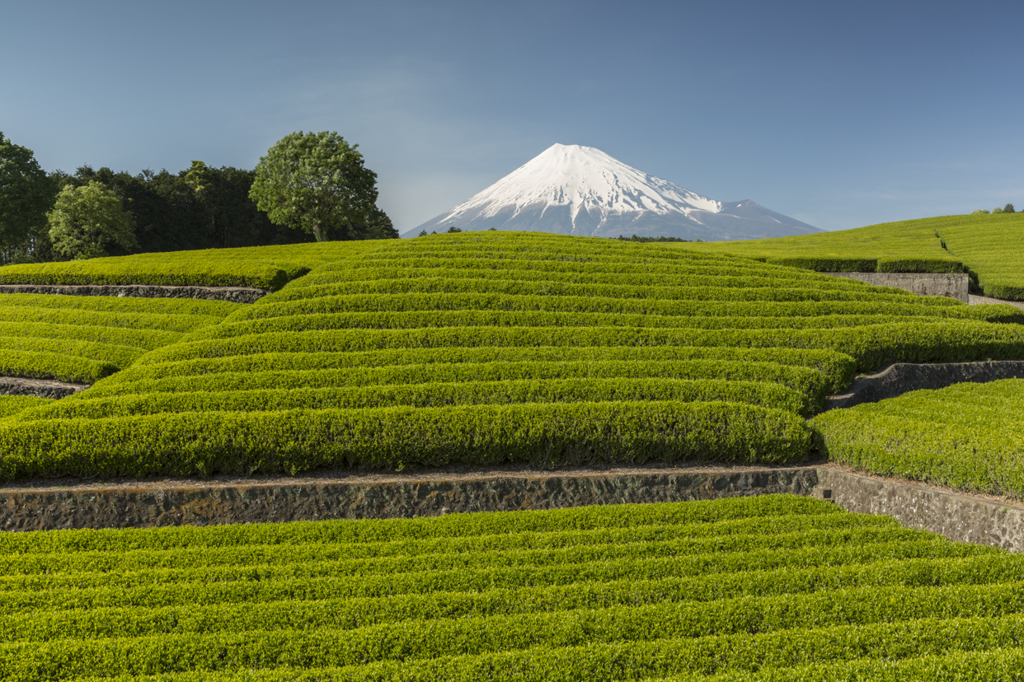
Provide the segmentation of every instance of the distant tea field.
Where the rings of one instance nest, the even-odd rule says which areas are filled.
[[[771,239],[730,242],[693,243],[672,246],[701,252],[739,255],[771,263],[787,265],[823,272],[898,272],[921,273],[968,272],[979,292],[994,298],[1018,301],[1024,300],[1024,213],[946,216],[882,224],[847,230]]]

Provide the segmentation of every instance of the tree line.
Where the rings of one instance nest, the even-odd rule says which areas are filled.
[[[47,174],[39,165],[31,151],[0,136],[0,264],[125,255],[137,253],[298,243],[331,240],[398,238],[398,233],[387,214],[377,206],[376,174],[363,166],[362,155],[335,133],[306,133],[298,132],[279,140],[252,171],[230,167],[213,168],[198,160],[181,172],[144,170],[136,175],[83,165],[72,174],[58,170]]]

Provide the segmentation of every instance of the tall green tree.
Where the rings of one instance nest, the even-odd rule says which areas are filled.
[[[390,218],[383,210],[376,206],[373,207],[365,223],[356,227],[354,238],[359,239],[395,239],[399,238],[399,234]]]
[[[14,144],[0,132],[0,262],[18,261],[17,254],[30,255],[35,248],[35,242],[44,237],[47,229],[46,213],[52,206],[57,189],[55,182],[45,173],[35,159],[32,151],[22,146]]]
[[[350,145],[336,132],[304,133],[300,131],[286,136],[277,142],[258,163],[250,195],[260,210],[265,211],[272,222],[303,230],[314,235],[316,241],[325,241],[333,234],[343,235],[342,239],[358,238],[356,228],[368,221],[377,199],[376,174],[363,166],[363,157],[357,150],[358,145]]]
[[[50,226],[49,234],[54,254],[71,259],[84,259],[110,255],[117,255],[137,246],[132,215],[124,210],[120,196],[94,179],[82,187],[67,185],[59,193],[52,209],[47,215]]]

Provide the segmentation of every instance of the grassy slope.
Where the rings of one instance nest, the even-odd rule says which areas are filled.
[[[997,214],[978,216],[964,216],[957,220],[951,219],[936,227],[949,251],[964,262],[978,286],[985,295],[1001,299],[1019,301],[1024,300],[1024,214]]]
[[[728,242],[685,243],[672,246],[710,253],[734,254],[780,264],[802,267],[822,272],[837,271],[864,272],[887,271],[916,272],[962,272],[959,259],[944,250],[935,230],[950,223],[949,217],[888,223],[841,231],[769,239]],[[967,216],[956,216],[956,221]]]
[[[1022,660],[1024,559],[993,548],[952,543],[938,536],[903,528],[890,518],[844,513],[832,504],[806,498],[769,496],[705,502],[591,507],[539,512],[460,514],[439,518],[10,534],[0,537],[0,677],[25,681],[78,679],[211,680],[563,680],[704,679],[713,675],[819,680],[886,671],[893,679],[934,680],[942,672],[977,680]]]
[[[1013,214],[948,216],[882,224],[842,231],[760,240],[682,244],[672,246],[710,253],[732,254],[820,271],[956,272],[965,269],[985,295],[1008,300],[1024,300],[1024,213]]]

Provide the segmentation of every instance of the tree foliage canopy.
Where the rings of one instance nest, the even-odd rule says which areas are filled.
[[[317,241],[324,241],[337,234],[341,239],[359,239],[358,227],[368,225],[377,198],[376,173],[364,167],[362,154],[357,151],[358,145],[350,145],[335,132],[304,133],[300,131],[288,135],[277,142],[258,163],[250,196],[274,223],[288,225],[313,234]]]
[[[55,184],[47,175],[35,159],[32,151],[22,146],[15,145],[0,132],[0,250],[4,251],[3,261],[9,260],[7,252],[28,242],[38,235],[45,234],[47,224],[46,213],[52,204],[56,190]]]
[[[84,187],[65,186],[58,195],[52,210],[47,215],[50,226],[50,237],[55,253],[66,258],[83,259],[111,255],[110,249],[125,251],[137,245],[132,217],[123,207],[121,197],[97,181],[91,181]]]

